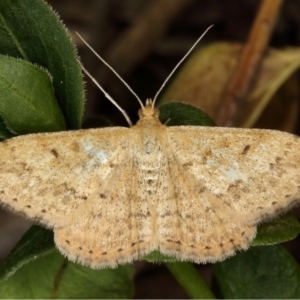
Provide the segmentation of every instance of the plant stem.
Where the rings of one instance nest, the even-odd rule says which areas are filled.
[[[246,102],[246,98],[249,93],[249,89],[255,82],[255,80],[258,76],[258,70],[269,43],[273,31],[284,0],[261,0],[257,14],[248,37],[248,39],[243,49],[234,72],[231,76],[220,108],[219,114],[216,119],[217,126],[223,126],[230,127],[234,125],[239,114],[239,108],[244,106]]]
[[[166,265],[169,270],[192,299],[215,299],[214,295],[201,277],[198,272],[192,264],[187,262],[176,262],[174,263],[166,263]]]

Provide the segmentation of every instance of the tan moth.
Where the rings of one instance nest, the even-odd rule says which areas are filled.
[[[0,201],[3,206],[53,229],[57,248],[71,260],[95,268],[113,267],[139,259],[154,250],[184,260],[200,263],[220,261],[232,255],[238,250],[247,249],[256,234],[257,225],[263,221],[273,218],[300,202],[300,139],[293,135],[277,131],[265,130],[183,126],[167,127],[158,120],[159,111],[153,106],[162,87],[153,100],[147,100],[144,106],[141,102],[140,119],[136,125],[129,128],[118,127],[72,131],[55,133],[33,134],[13,138],[0,143]],[[182,60],[181,60],[167,79],[171,76]]]

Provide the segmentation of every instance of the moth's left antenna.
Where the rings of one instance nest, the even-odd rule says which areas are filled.
[[[152,104],[153,108],[154,106],[159,94],[160,94],[162,90],[165,86],[167,82],[168,82],[170,78],[182,63],[191,52],[196,46],[199,42],[204,36],[213,26],[214,25],[212,25],[208,27],[204,32],[197,40],[189,50],[184,56],[177,64],[173,69],[169,75],[167,77],[157,92],[153,100]]]
[[[125,81],[117,72],[117,71],[112,68],[98,53],[84,40],[78,32],[75,32],[88,48],[95,54],[97,58],[101,60],[103,64],[105,64],[120,80],[134,96],[135,96],[142,108],[144,108],[144,106],[142,102],[138,96],[133,90]],[[98,85],[96,86],[99,86],[99,82]],[[102,89],[101,89],[102,91],[104,90]],[[87,75],[89,76],[88,73]]]

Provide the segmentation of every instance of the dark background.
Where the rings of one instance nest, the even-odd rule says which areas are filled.
[[[251,0],[175,0],[168,0],[170,6],[161,14],[157,14],[157,20],[145,31],[143,40],[133,52],[129,53],[126,48],[119,49],[119,53],[125,53],[115,61],[110,62],[143,101],[147,98],[153,97],[160,86],[171,70],[208,26],[214,23],[214,26],[200,43],[199,47],[214,42],[245,42],[261,1]],[[79,54],[84,65],[99,81],[114,99],[127,111],[134,123],[137,119],[137,111],[139,106],[136,100],[115,77],[108,73],[106,68],[76,36],[73,31],[78,31],[95,50],[106,59],[115,51],[119,41],[123,38],[128,30],[140,22],[144,15],[160,1],[147,0],[49,0],[47,1],[60,16],[78,47]],[[176,281],[163,265],[157,265],[141,262],[137,262],[136,267],[136,298],[186,298],[187,296]],[[283,4],[280,14],[270,41],[271,46],[276,48],[299,47],[300,43],[300,0],[286,0]],[[126,125],[124,118],[86,78],[86,93],[87,99],[84,120],[103,115],[109,119],[113,125]],[[5,212],[0,212],[0,260],[4,259],[23,233],[30,227],[30,223],[21,218],[13,216]],[[299,239],[285,244],[300,264],[299,251],[300,247]],[[205,280],[211,285],[211,269],[209,265],[199,265],[198,269]],[[177,6],[180,1],[180,9],[174,11],[172,5]],[[155,38],[152,33],[158,30],[159,34]],[[295,132],[299,132],[299,126],[295,126]],[[299,216],[299,210],[295,210],[295,214]]]

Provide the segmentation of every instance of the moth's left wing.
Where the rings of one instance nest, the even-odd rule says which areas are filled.
[[[181,127],[167,127],[167,143],[177,160],[187,172],[193,175],[199,182],[219,199],[219,210],[226,206],[235,212],[236,217],[249,224],[256,224],[262,221],[276,216],[296,204],[300,203],[300,140],[297,136],[278,131],[246,129],[183,126]]]

